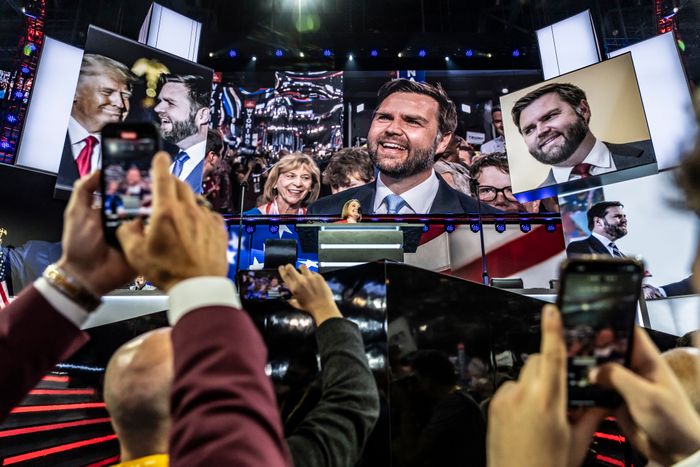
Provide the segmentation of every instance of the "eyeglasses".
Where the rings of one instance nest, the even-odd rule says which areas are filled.
[[[502,193],[504,197],[510,200],[514,201],[516,200],[513,195],[511,186],[507,186],[501,189],[496,188],[491,186],[479,186],[478,191],[479,199],[485,201],[492,201],[496,199],[498,193]]]

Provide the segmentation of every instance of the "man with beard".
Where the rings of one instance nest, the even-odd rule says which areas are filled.
[[[567,255],[596,254],[605,255],[615,257],[624,257],[614,242],[618,239],[624,237],[628,233],[627,223],[627,219],[623,209],[625,207],[618,201],[604,201],[594,205],[587,211],[588,227],[592,234],[588,238],[578,241],[572,241],[567,247]]]
[[[530,153],[537,161],[552,166],[549,175],[539,186],[546,186],[573,180],[578,180],[619,170],[652,163],[656,161],[651,141],[647,140],[624,144],[614,144],[601,141],[594,136],[589,127],[591,111],[584,91],[576,86],[566,83],[552,83],[534,90],[518,100],[511,111],[513,120],[522,135]]]
[[[478,212],[478,205],[476,200],[452,188],[433,171],[435,154],[444,151],[457,125],[457,116],[455,106],[439,84],[434,85],[402,79],[396,79],[383,84],[378,93],[378,106],[374,114],[368,135],[368,152],[379,173],[374,182],[354,188],[320,199],[308,207],[308,214],[340,215],[344,203],[351,199],[359,199],[363,213],[388,214],[443,213]],[[482,212],[494,212],[493,208],[483,205]]]
[[[132,93],[132,85],[136,78],[124,64],[110,58],[96,54],[84,54],[70,116],[67,134],[60,164],[57,182],[57,192],[69,193],[75,180],[97,170],[101,164],[101,130],[108,123],[123,122],[129,111],[130,105],[129,100]]]
[[[191,75],[162,75],[160,79],[160,91],[158,95],[159,101],[154,110],[159,117],[162,137],[166,142],[176,145],[180,151],[174,156],[170,171],[179,178],[189,184],[197,194],[202,194],[202,181],[206,151],[207,131],[210,118],[209,106],[211,91],[211,85],[203,77]]]

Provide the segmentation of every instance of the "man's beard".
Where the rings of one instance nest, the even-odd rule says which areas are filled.
[[[569,159],[579,146],[585,137],[589,130],[588,125],[582,117],[578,116],[575,124],[568,127],[564,133],[555,132],[554,135],[561,134],[564,139],[564,143],[560,146],[554,147],[546,153],[538,147],[530,151],[531,155],[540,162],[549,165],[557,165]]]
[[[172,128],[169,132],[162,131],[162,137],[167,143],[177,144],[187,138],[196,134],[198,129],[193,117],[185,121],[178,121],[170,120]]]
[[[377,153],[379,148],[379,142],[368,142],[368,151],[373,164],[384,174],[394,179],[402,179],[419,173],[433,166],[435,154],[440,137],[439,133],[432,145],[432,147],[428,148],[413,149],[410,145],[410,143],[406,144],[408,153],[407,158],[400,164],[396,166],[391,166],[380,161]]]
[[[621,227],[618,225],[614,225],[610,224],[603,218],[604,227],[604,231],[610,239],[616,240],[623,237],[627,234],[627,227]]]

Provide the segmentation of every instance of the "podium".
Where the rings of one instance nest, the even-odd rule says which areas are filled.
[[[355,266],[369,262],[386,259],[398,262],[404,262],[404,252],[415,253],[423,230],[423,224],[397,223],[358,223],[354,224],[340,223],[335,224],[319,223],[311,224],[298,224],[296,227],[300,242],[302,251],[309,252],[317,252],[319,261],[319,270],[323,272],[339,268]]]

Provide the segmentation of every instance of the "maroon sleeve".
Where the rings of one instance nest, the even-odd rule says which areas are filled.
[[[170,465],[174,467],[199,465],[214,466],[264,466],[269,467],[290,466],[291,462],[284,438],[272,384],[265,372],[267,350],[261,337],[248,315],[241,310],[229,307],[214,306],[201,308],[188,313],[179,320],[172,332],[175,372],[171,404],[173,419],[170,440]]]
[[[24,289],[22,293],[4,309],[0,311],[0,420],[4,419],[13,407],[21,401],[25,396],[56,363],[83,344],[89,338],[78,327],[54,309],[34,287],[30,286]]]

